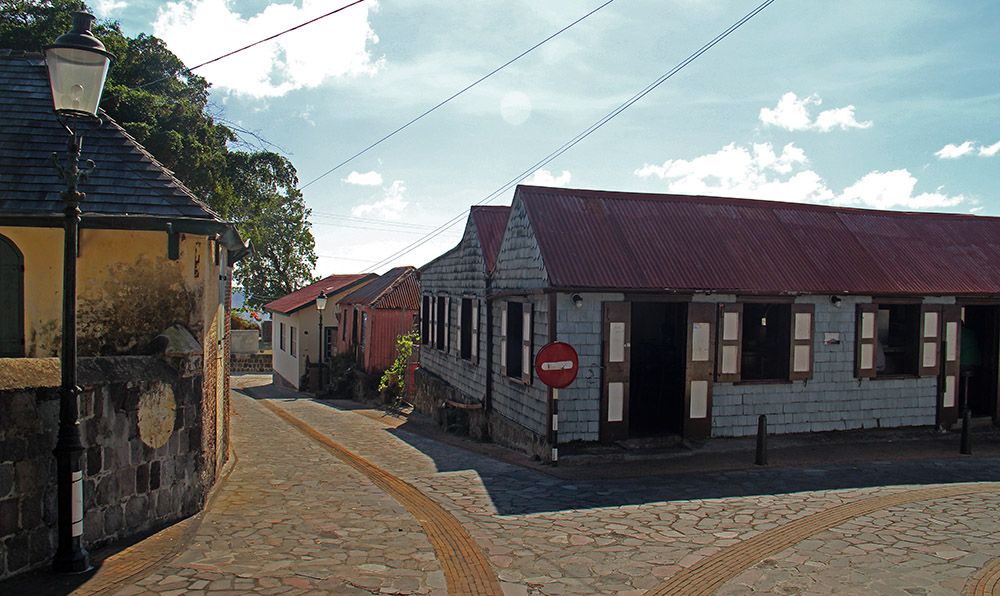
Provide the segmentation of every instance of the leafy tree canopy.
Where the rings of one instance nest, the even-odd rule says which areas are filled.
[[[302,195],[297,189],[297,173],[291,162],[279,154],[255,147],[211,114],[208,82],[202,77],[186,72],[184,63],[168,49],[163,41],[150,35],[125,36],[117,22],[102,21],[93,30],[115,57],[100,106],[204,201],[226,219],[235,222],[242,236],[252,242],[253,254],[237,265],[235,279],[247,291],[247,304],[258,307],[309,282],[316,262],[315,245]],[[37,52],[71,28],[71,11],[88,9],[80,0],[0,0],[0,46],[17,51]]]

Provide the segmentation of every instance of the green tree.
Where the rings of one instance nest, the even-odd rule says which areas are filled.
[[[239,135],[210,114],[209,83],[202,77],[186,71],[183,62],[167,48],[163,41],[151,35],[126,36],[116,22],[102,21],[95,26],[95,33],[116,57],[110,69],[101,108],[136,139],[204,201],[225,218],[235,222],[243,238],[252,240],[253,254],[236,266],[235,279],[246,287],[249,306],[257,307],[310,281],[310,272],[316,261],[314,242],[301,193],[297,189],[297,172],[285,157],[272,152],[235,150],[242,144]],[[0,43],[8,50],[37,52],[71,27],[71,11],[87,8],[80,0],[0,0]]]
[[[293,291],[311,281],[311,271],[316,262],[315,245],[308,218],[310,212],[305,206],[301,193],[297,189],[298,181],[295,169],[287,159],[272,152],[230,152],[227,159],[227,179],[232,191],[219,194],[226,200],[218,206],[222,215],[236,223],[245,239],[249,239],[252,247],[251,255],[245,259],[245,264],[236,270],[235,279],[246,291],[248,304],[259,305]]]

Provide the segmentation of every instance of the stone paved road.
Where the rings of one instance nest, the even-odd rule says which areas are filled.
[[[458,519],[484,552],[508,594],[641,594],[710,556],[761,533],[855,500],[910,491],[917,484],[1000,480],[1000,460],[989,459],[889,463],[743,471],[614,480],[565,480],[442,443],[326,402],[281,399],[272,402],[346,448],[422,491]],[[432,545],[411,513],[363,476],[249,397],[234,395],[233,443],[240,459],[183,553],[116,594],[223,593],[444,594],[446,580]],[[1000,495],[980,492],[897,506],[852,519],[811,536],[735,575],[719,592],[954,594],[982,567],[1000,554]]]

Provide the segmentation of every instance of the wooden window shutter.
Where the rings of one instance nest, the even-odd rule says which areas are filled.
[[[940,305],[924,305],[921,309],[920,327],[919,376],[934,376],[940,373],[941,318],[942,310]]]
[[[962,307],[958,305],[947,305],[942,308],[941,352],[943,365],[939,378],[939,395],[937,421],[940,426],[948,428],[959,419],[959,389],[961,350],[961,319]]]
[[[717,372],[716,377],[718,382],[738,382],[741,378],[742,341],[742,324],[743,304],[720,304],[719,333]]]
[[[529,302],[523,303],[522,320],[522,347],[521,351],[522,365],[522,381],[526,384],[531,384],[532,380],[533,366],[533,360],[532,355],[533,349],[533,304]]]
[[[444,348],[446,353],[450,353],[452,345],[452,321],[453,319],[451,311],[451,297],[447,296],[445,299],[445,331]]]
[[[438,297],[432,294],[430,302],[430,308],[431,312],[430,317],[430,344],[432,348],[437,348],[437,316],[438,310],[437,305]]]
[[[420,332],[420,344],[423,345],[427,343],[427,334],[423,332],[426,327],[426,314],[427,316],[425,305],[426,299],[426,295],[421,295],[419,315],[420,324],[419,328]]]
[[[807,380],[812,378],[814,358],[814,333],[815,327],[814,304],[791,304],[791,320],[789,374],[789,380]]]
[[[501,314],[500,337],[500,363],[501,375],[507,376],[507,334],[508,304],[506,301],[502,303]]]
[[[877,326],[878,304],[858,304],[856,312],[855,358],[855,377],[860,378],[872,378],[876,377],[877,349]]]
[[[470,338],[471,344],[470,348],[471,360],[474,365],[478,365],[479,355],[479,299],[471,299],[471,329]]]

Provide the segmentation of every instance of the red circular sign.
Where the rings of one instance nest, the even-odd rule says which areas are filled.
[[[540,349],[535,359],[535,372],[539,380],[546,385],[557,389],[566,387],[574,381],[577,375],[579,366],[578,355],[575,349],[568,343],[556,341],[548,344]]]

